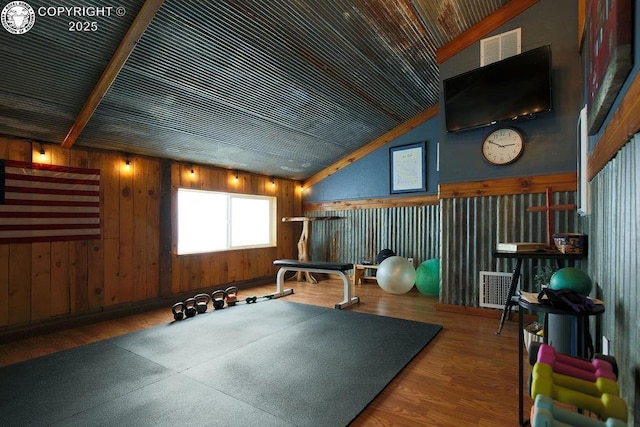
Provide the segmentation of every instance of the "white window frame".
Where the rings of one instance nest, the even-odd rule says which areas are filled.
[[[277,247],[276,197],[268,196],[221,192],[178,187],[176,199],[176,255],[186,255],[242,249]],[[248,200],[268,201],[268,217],[267,221],[269,230],[261,230],[266,232],[268,241],[253,244],[233,245],[233,233],[232,200]],[[199,193],[203,198],[203,202],[200,206],[205,206],[207,198],[216,198],[218,202],[226,203],[221,207],[220,212],[226,212],[226,218],[222,221],[210,221],[208,217],[201,212],[197,215],[191,215],[182,211],[180,204],[181,195],[190,196],[197,196]],[[225,243],[208,245],[205,239],[213,233],[226,234],[222,237]],[[198,245],[191,245],[185,242],[184,234],[189,238],[197,239]],[[216,239],[211,239],[212,243]]]

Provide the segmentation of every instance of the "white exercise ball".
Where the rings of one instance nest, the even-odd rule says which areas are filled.
[[[406,258],[399,256],[392,256],[385,259],[380,263],[376,274],[376,278],[379,286],[385,291],[392,294],[405,294],[412,288],[415,283],[416,277],[416,273],[412,264]]]

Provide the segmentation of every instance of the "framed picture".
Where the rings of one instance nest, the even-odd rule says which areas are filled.
[[[422,142],[408,145],[390,148],[390,164],[391,194],[409,192],[426,191],[426,182],[425,175],[426,161],[425,144]]]
[[[633,65],[632,48],[633,15],[632,10],[633,0],[587,0],[586,20],[585,67],[585,76],[587,76],[588,134],[592,135],[598,132],[627,76]]]

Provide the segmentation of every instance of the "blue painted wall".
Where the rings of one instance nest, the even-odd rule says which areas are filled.
[[[577,42],[577,1],[566,1],[542,0],[486,37],[521,28],[521,52],[549,44],[552,50],[552,111],[539,114],[536,118],[519,120],[456,133],[447,133],[443,119],[440,131],[441,148],[440,153],[440,183],[460,182],[567,172],[576,170],[577,155],[576,126],[583,95],[582,86],[582,64]],[[525,134],[525,151],[521,158],[513,164],[504,166],[493,166],[483,160],[480,149],[484,137],[501,126],[514,126]],[[440,65],[440,76],[442,80],[479,67],[480,47],[479,41]],[[440,99],[440,112],[444,115],[444,101]]]
[[[304,202],[334,201],[373,198],[391,197],[389,178],[389,148],[421,141],[427,141],[427,192],[410,194],[437,194],[437,184],[567,172],[575,171],[577,162],[576,125],[583,98],[582,65],[577,39],[577,1],[542,0],[487,36],[522,27],[522,52],[547,44],[552,45],[552,59],[553,111],[541,114],[533,119],[524,119],[507,124],[518,128],[525,134],[526,146],[523,156],[514,164],[500,167],[490,165],[483,160],[480,149],[481,142],[486,135],[496,129],[498,125],[456,133],[446,133],[444,121],[437,117],[432,119],[371,154],[306,190],[303,198]],[[441,80],[479,67],[480,46],[479,41],[440,65],[440,76]],[[440,155],[439,171],[436,171],[437,160],[436,156],[438,142]],[[441,99],[440,116],[444,115],[444,107]]]
[[[410,131],[383,147],[305,190],[303,198],[303,202],[336,201],[387,197],[394,196],[406,196],[407,193],[390,195],[390,171],[389,148],[420,142],[426,142],[426,169],[427,191],[412,193],[410,195],[431,194],[437,194],[439,178],[437,168],[437,147],[440,124],[439,118],[435,117]]]

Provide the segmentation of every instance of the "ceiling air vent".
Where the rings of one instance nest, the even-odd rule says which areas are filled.
[[[491,37],[480,40],[480,65],[483,66],[487,65],[517,54],[521,53],[521,27],[513,30]]]

